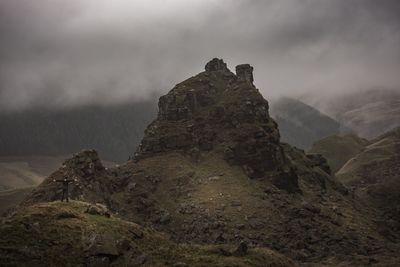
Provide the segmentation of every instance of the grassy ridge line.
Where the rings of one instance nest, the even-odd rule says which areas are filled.
[[[361,138],[353,134],[349,134],[347,135],[336,135],[327,137],[315,143],[309,151],[309,153],[315,153],[323,155],[328,161],[328,163],[331,167],[333,172],[339,171],[346,162],[364,150],[369,143],[366,139]]]

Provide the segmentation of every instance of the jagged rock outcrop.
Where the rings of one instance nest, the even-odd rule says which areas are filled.
[[[221,59],[215,58],[206,64],[205,69],[207,72],[218,71],[229,71],[227,67],[227,64]]]
[[[40,202],[59,200],[62,194],[62,185],[58,181],[66,178],[74,181],[69,184],[69,191],[71,199],[76,199],[94,202],[94,203],[99,202],[105,203],[114,188],[111,185],[112,179],[111,175],[102,164],[95,150],[83,150],[76,154],[75,154],[64,162],[61,168],[52,174],[41,184],[29,194],[27,198],[21,203],[24,205]]]
[[[248,64],[238,65],[236,75],[230,72],[225,63],[220,59],[214,59],[205,66],[206,71],[177,85],[166,95],[160,98],[158,118],[146,129],[144,138],[136,154],[136,160],[164,152],[180,150],[196,159],[201,155],[202,151],[219,150],[224,151],[225,158],[231,165],[241,165],[249,177],[256,178],[264,177],[265,172],[284,170],[285,162],[283,152],[279,144],[279,133],[276,123],[269,117],[268,108],[268,103],[262,96],[253,84],[252,67]]]

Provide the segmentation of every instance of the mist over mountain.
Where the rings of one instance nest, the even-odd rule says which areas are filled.
[[[57,156],[69,154],[85,148],[95,148],[103,159],[116,162],[124,162],[134,152],[142,137],[146,126],[154,116],[157,106],[155,101],[107,106],[87,106],[56,110],[40,109],[16,112],[9,112],[0,114],[1,129],[0,134],[0,156],[11,156],[48,155]],[[271,114],[280,126],[280,133],[283,141],[304,149],[309,148],[312,143],[324,137],[338,133],[340,128],[339,123],[300,101],[288,98],[282,98],[271,103]]]
[[[297,147],[307,149],[315,142],[325,137],[339,133],[341,129],[341,124],[318,110],[298,100],[291,98],[285,97],[271,102],[271,116],[275,119],[279,126],[281,135],[281,140]]]
[[[370,90],[351,92],[339,95],[328,97],[318,94],[308,94],[302,97],[302,100],[319,109],[334,118],[345,127],[364,138],[371,139],[375,138],[384,133],[399,126],[400,124],[400,94],[397,90],[381,89],[370,89]]]
[[[1,129],[0,134],[0,156],[52,155],[56,156],[68,154],[84,148],[96,148],[103,159],[118,162],[122,162],[132,155],[142,136],[145,128],[155,113],[157,105],[155,99],[143,102],[103,106],[91,106],[73,107],[65,109],[37,109],[17,112],[11,111],[0,114]],[[368,137],[372,137],[394,127],[400,123],[400,112],[399,107],[400,99],[396,93],[391,91],[371,91],[369,95],[365,96],[361,93],[341,98],[320,99],[319,102],[304,98],[309,102],[316,106],[315,108],[293,98],[284,97],[271,101],[271,115],[279,125],[282,141],[303,149],[309,149],[313,143],[326,137],[340,133],[353,132]],[[338,121],[321,112],[316,108],[320,108],[337,117]],[[313,99],[319,99],[317,94],[313,94]],[[331,101],[324,106],[325,101]]]
[[[374,87],[385,88],[399,88],[400,79],[398,72],[400,61],[398,49],[400,45],[399,24],[400,3],[396,0],[311,0],[307,1],[285,0],[256,1],[206,0],[156,0],[152,1],[102,0],[37,0],[1,0],[0,5],[0,35],[2,39],[0,46],[0,110],[16,110],[42,106],[65,107],[87,104],[112,104],[124,102],[128,99],[139,101],[147,99],[153,94],[161,95],[177,81],[201,70],[203,62],[214,56],[224,57],[229,64],[236,65],[242,62],[251,62],[255,69],[256,82],[263,94],[270,98],[284,95],[292,97],[309,92],[317,92],[324,97],[333,92],[341,93]]]
[[[143,135],[143,130],[153,117],[156,111],[156,103],[152,101],[138,103],[122,104],[115,106],[87,106],[56,110],[36,109],[28,111],[0,113],[0,156],[52,155],[57,156],[70,154],[85,148],[94,148],[98,150],[102,158],[110,161],[119,162],[125,161],[135,150]]]

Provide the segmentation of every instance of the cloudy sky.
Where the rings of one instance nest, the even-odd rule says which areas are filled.
[[[200,0],[0,0],[0,109],[22,109],[45,105],[59,107],[91,103],[106,104],[118,103],[122,101],[138,101],[167,92],[177,83],[203,70],[205,63],[214,57],[223,58],[231,69],[241,63],[249,63],[255,67],[255,83],[267,98],[288,95],[294,96],[310,92],[330,94],[362,89],[379,88],[400,89],[400,1],[392,0]]]

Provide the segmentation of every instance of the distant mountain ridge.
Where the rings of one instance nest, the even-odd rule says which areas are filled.
[[[376,209],[380,218],[377,222],[377,229],[380,234],[390,240],[394,240],[400,238],[400,198],[399,194],[400,188],[400,127],[397,128],[382,135],[368,142],[343,165],[336,174],[337,179],[344,184],[352,189],[353,195],[360,199],[367,205]],[[351,151],[356,152],[354,149],[354,142],[346,142],[344,145],[339,138],[333,138],[329,146],[325,146],[326,154],[332,154],[337,151],[338,147],[344,151]],[[333,141],[337,141],[335,146]],[[347,149],[344,148],[347,143]]]
[[[44,109],[23,111],[19,112],[0,113],[0,156],[18,156],[41,155],[59,156],[69,154],[87,148],[94,148],[99,151],[102,158],[110,161],[121,162],[128,159],[142,138],[144,129],[156,113],[156,103],[150,100],[144,102],[103,107],[97,106],[89,106],[60,110],[48,110]]]
[[[344,164],[337,173],[337,177],[345,184],[361,187],[365,187],[376,184],[385,183],[390,179],[397,180],[400,186],[400,127],[395,129],[384,134],[365,145],[364,149]]]
[[[339,122],[320,112],[319,110],[304,103],[299,100],[287,97],[283,97],[271,103],[271,115],[279,125],[282,141],[286,142],[297,147],[305,149],[309,148],[313,143],[325,137],[339,133],[341,127]]]
[[[342,135],[333,135],[322,139],[314,143],[312,147],[308,152],[320,154],[325,157],[328,161],[328,163],[331,167],[333,172],[337,172],[348,160],[355,156],[359,153],[364,150],[367,145],[371,143],[365,139],[361,138],[354,134],[346,134]]]
[[[370,139],[376,138],[380,135],[397,127],[400,126],[400,94],[399,90],[380,89],[372,89],[368,90],[353,92],[336,96],[327,97],[327,96],[315,94],[310,94],[302,97],[301,100],[308,104],[317,108],[334,118],[344,126],[363,138]]]
[[[400,237],[400,199],[399,195],[400,187],[400,127],[398,127],[372,140],[368,141],[355,135],[337,135],[328,137],[316,142],[310,152],[322,154],[328,161],[336,175],[337,179],[349,188],[350,188],[355,198],[359,198],[367,205],[376,209],[379,215],[378,226],[378,232],[390,240],[394,240]]]
[[[62,161],[62,157],[44,156],[29,156],[25,157],[0,157],[0,191],[5,190],[17,188],[22,188],[30,186],[35,186],[42,182],[44,178],[50,174],[55,168],[60,168]]]

